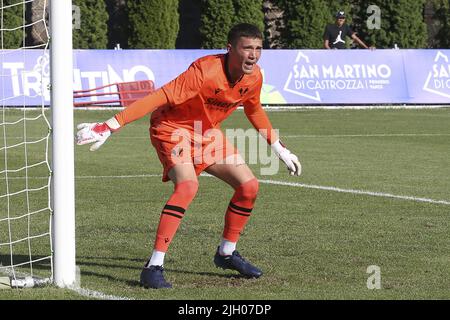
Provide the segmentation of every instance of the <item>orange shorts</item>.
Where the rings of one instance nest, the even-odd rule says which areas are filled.
[[[188,163],[193,164],[197,176],[208,167],[214,164],[232,163],[239,164],[245,163],[238,151],[228,140],[221,130],[216,128],[210,129],[203,132],[196,132],[192,126],[186,125],[182,125],[168,121],[163,121],[156,123],[152,123],[149,130],[152,144],[155,148],[159,158],[163,166],[163,182],[169,181],[168,173],[175,165]]]

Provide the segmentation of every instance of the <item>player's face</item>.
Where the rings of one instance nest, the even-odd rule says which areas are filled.
[[[338,26],[342,26],[345,22],[345,18],[338,18],[337,20],[337,24]]]
[[[261,55],[262,45],[262,40],[254,38],[241,37],[236,43],[235,45],[228,44],[229,60],[229,71],[231,75],[239,76],[243,74],[251,74],[253,70]]]

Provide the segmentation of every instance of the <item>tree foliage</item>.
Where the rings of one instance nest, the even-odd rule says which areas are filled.
[[[284,10],[284,15],[285,27],[281,34],[281,45],[285,48],[303,48],[316,49],[323,48],[323,35],[326,25],[335,21],[335,15],[337,11],[341,10],[345,11],[348,18],[346,23],[351,23],[351,19],[350,6],[348,1],[337,1],[315,0],[308,1],[296,0],[277,0],[277,5]]]
[[[17,0],[3,0],[3,7],[8,7],[2,10],[3,18],[3,24],[2,28],[5,30],[1,33],[2,49],[12,49],[21,47],[25,45],[25,33],[26,31],[23,26],[25,25],[24,16],[25,9],[24,4]]]
[[[140,49],[144,48],[163,49],[170,49],[175,48],[179,27],[179,17],[178,10],[179,0],[136,0],[127,2],[129,27],[129,36],[128,43],[130,47]]]
[[[200,31],[202,36],[202,48],[208,49],[219,48],[225,48],[227,43],[227,33],[233,23],[234,8],[232,0],[202,0],[202,4],[201,27]]]
[[[392,48],[396,44],[401,48],[450,47],[450,2],[445,0],[309,0],[165,0],[72,0],[80,13],[81,21],[73,31],[73,48],[94,49],[112,48],[119,42],[122,48],[154,48],[158,49],[185,48],[206,48],[211,49],[226,48],[228,31],[234,24],[245,22],[254,24],[267,34],[263,6],[274,4],[284,15],[276,17],[280,23],[276,31],[276,39],[268,39],[267,41],[276,41],[278,48],[323,48],[323,34],[326,24],[334,22],[334,15],[339,10],[344,10],[347,15],[347,22],[365,43],[381,48]],[[21,0],[3,0],[3,29],[2,36],[3,48],[16,48],[33,43],[31,28],[23,28],[31,20],[33,8],[30,4]],[[266,41],[265,46],[272,44]]]
[[[108,40],[108,25],[107,25],[109,16],[104,1],[90,0],[74,0],[72,4],[79,8],[80,15],[80,19],[79,23],[75,23],[75,27],[73,30],[73,47],[77,49],[103,49],[107,48]]]
[[[434,18],[435,18],[438,25],[438,31],[436,37],[437,47],[442,48],[450,48],[450,2],[447,0],[434,0],[433,3],[435,14]]]
[[[361,27],[362,36],[368,42],[379,48],[393,48],[396,43],[401,48],[425,48],[427,40],[427,30],[423,15],[425,0],[400,0],[396,1],[384,0],[378,0],[376,3],[379,9],[381,25],[377,28],[371,27],[371,23],[367,23],[367,20],[363,20]],[[367,9],[375,1],[369,0],[360,1],[359,15],[368,19],[375,13],[368,13]]]
[[[202,47],[211,49],[216,48],[225,48],[227,44],[227,35],[232,26],[239,23],[251,23],[259,27],[262,32],[264,31],[264,14],[262,8],[262,0],[202,0],[202,4],[201,27],[200,32],[202,36]]]
[[[234,15],[233,24],[244,23],[250,23],[255,25],[259,27],[262,32],[264,31],[264,14],[262,8],[262,1],[252,0],[234,0],[233,3],[235,13]]]

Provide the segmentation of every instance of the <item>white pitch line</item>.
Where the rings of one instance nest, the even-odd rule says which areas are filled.
[[[422,202],[435,204],[439,204],[450,205],[450,201],[444,200],[438,200],[427,198],[411,196],[397,195],[387,193],[350,189],[345,189],[336,187],[305,184],[282,181],[270,180],[262,180],[264,179],[258,181],[263,184],[268,184],[277,185],[298,187],[302,188],[322,190],[335,192],[355,194],[372,196],[390,198],[413,201],[418,202]],[[143,174],[144,175],[140,175],[114,176],[81,176],[75,177],[78,179],[111,178],[115,179],[130,178],[138,178],[157,177],[161,177],[161,174],[151,174],[147,175]],[[208,177],[212,177],[211,175],[203,173],[201,176]]]
[[[264,180],[259,180],[260,184],[261,183],[276,185],[291,186],[312,189],[322,190],[335,192],[365,195],[380,197],[408,200],[418,202],[423,202],[435,204],[439,204],[450,205],[450,201],[425,198],[411,196],[397,195],[387,193],[367,191],[362,190],[348,189],[326,186],[311,185],[298,183],[286,182],[282,181]]]
[[[329,186],[323,186],[290,182],[273,180],[266,180],[262,179],[258,181],[263,184],[267,184],[288,186],[328,191],[334,192],[355,194],[372,196],[398,199],[419,202],[438,204],[450,205],[450,201],[446,200],[439,200],[427,198],[401,195],[396,195],[388,193],[368,191],[364,190],[347,189]],[[76,176],[76,179],[132,179],[147,178],[162,177],[162,174],[142,174],[140,175],[131,175],[109,176]],[[48,177],[30,177],[27,179],[48,179]],[[202,173],[201,176],[206,177],[213,177],[206,173]],[[10,179],[24,179],[24,177],[15,177]],[[0,179],[0,180],[4,180],[4,178]]]
[[[348,138],[359,137],[363,138],[380,137],[435,137],[444,136],[442,137],[450,136],[450,133],[396,133],[398,134],[392,133],[394,134],[341,134],[319,135],[281,135],[281,138]],[[134,140],[149,139],[149,136],[136,136],[132,137],[128,136],[126,137],[122,137],[119,139],[128,140]],[[232,139],[243,137],[246,138],[251,138],[260,137],[257,135],[251,136],[247,135],[232,135]]]
[[[450,133],[399,133],[385,134],[379,133],[381,134],[347,134],[313,135],[281,135],[282,138],[343,138],[350,137],[348,138],[357,137],[369,137],[367,138],[374,137],[423,137],[446,136],[450,136]],[[129,137],[123,137],[119,139],[132,139],[130,140],[139,139],[149,139],[149,136],[137,136],[133,137],[127,136]],[[255,134],[254,136],[244,135],[232,135],[233,138],[239,137],[243,137],[250,138],[259,137]]]
[[[323,135],[286,135],[281,137],[284,138],[325,138],[329,137],[333,138],[338,137],[390,137],[423,137],[446,136],[450,136],[450,134],[442,133],[427,133],[419,134],[413,133],[409,134],[405,133],[399,133],[397,134],[345,134]]]
[[[77,176],[74,178],[79,179],[98,179],[96,178],[103,179],[128,179],[143,178],[162,177],[162,174],[142,174],[140,175],[130,175],[110,176]]]
[[[131,175],[109,176],[77,176],[74,178],[79,179],[132,179],[145,178],[158,177],[162,177],[162,174],[143,174],[141,175]],[[26,179],[31,180],[46,180],[50,177],[39,176],[41,177],[35,176],[37,177],[29,177]],[[8,180],[24,180],[27,178],[23,177],[8,177]],[[5,177],[1,177],[0,180],[5,180]]]
[[[348,134],[312,135],[281,135],[282,138],[328,138],[365,137],[423,137],[446,136],[450,136],[450,133],[399,133],[385,134],[379,133],[381,134]],[[149,140],[149,135],[143,136],[128,136],[120,137],[120,139],[125,140],[129,140],[144,139]],[[258,137],[258,135],[253,136],[245,135],[233,135],[232,138],[239,137],[254,138],[255,136]],[[18,139],[23,140],[23,137],[8,137],[8,139]],[[28,137],[28,139],[38,139],[43,137]]]
[[[109,295],[101,292],[88,289],[84,288],[68,288],[71,290],[80,295],[85,297],[98,299],[105,300],[136,300],[133,298],[116,296],[112,295]]]

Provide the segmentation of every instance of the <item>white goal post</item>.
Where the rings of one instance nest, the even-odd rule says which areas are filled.
[[[51,89],[52,135],[53,155],[52,159],[53,169],[53,186],[52,190],[53,208],[53,226],[54,270],[54,283],[60,287],[69,287],[75,285],[76,275],[75,250],[75,211],[74,188],[74,143],[73,120],[73,67],[72,44],[72,0],[54,0],[50,2],[51,52]]]
[[[0,209],[0,288],[21,288],[52,284],[62,288],[72,288],[78,286],[75,253],[75,212],[73,86],[72,25],[72,0],[0,0]],[[33,109],[28,101],[33,101]]]

